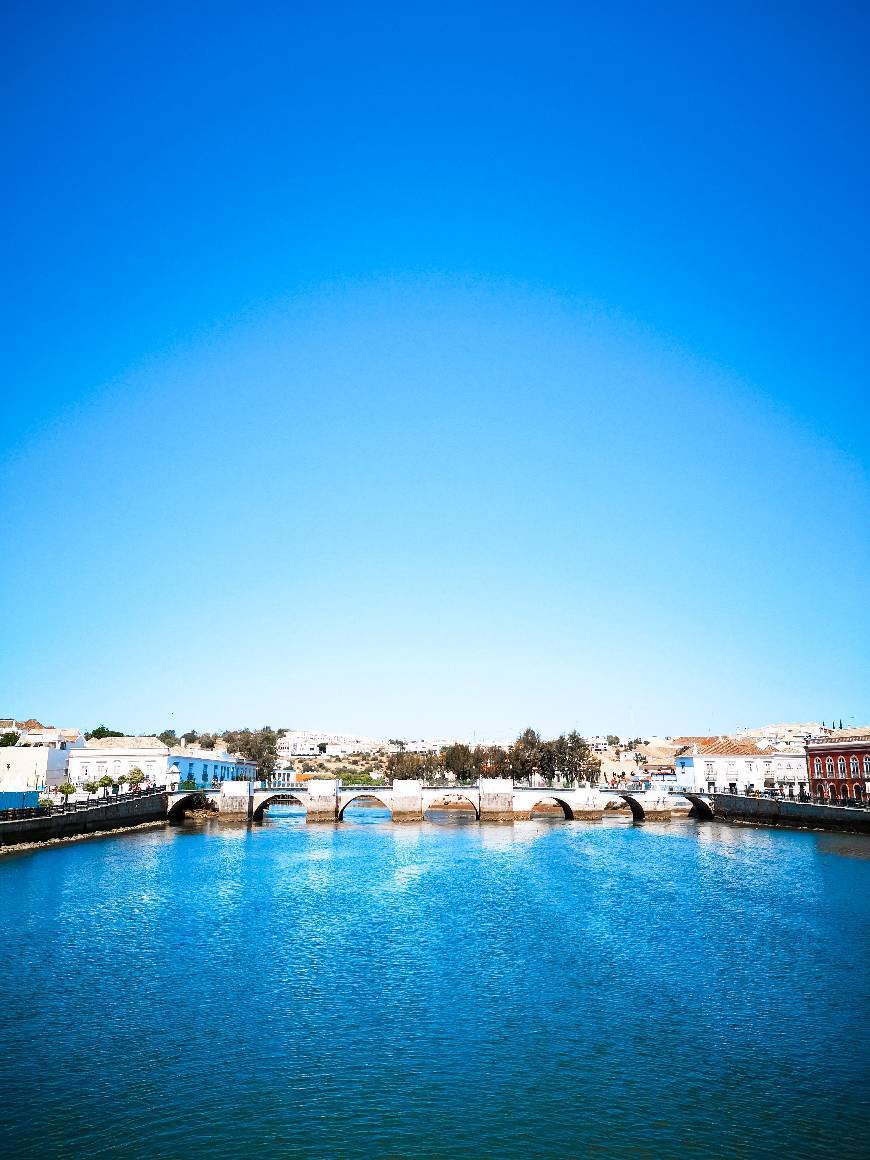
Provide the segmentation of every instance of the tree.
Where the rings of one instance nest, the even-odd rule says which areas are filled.
[[[607,737],[607,745],[612,748],[618,746],[620,742],[619,736],[610,734]]]
[[[601,762],[592,751],[584,738],[575,731],[571,731],[565,739],[566,746],[565,753],[565,773],[568,780],[572,785],[586,780],[593,785],[597,784],[600,776]]]
[[[253,733],[247,729],[237,733],[224,735],[224,740],[229,749],[228,737],[232,736],[237,746],[235,750],[256,764],[256,777],[260,780],[266,780],[273,775],[277,761],[277,735],[272,729],[262,729]]]
[[[101,724],[91,731],[84,734],[86,739],[100,739],[112,737],[122,737],[126,735],[122,732],[111,730],[103,724]]]
[[[179,740],[174,729],[166,729],[157,735],[160,741],[169,748],[177,746]]]
[[[14,746],[18,739],[18,734],[15,732],[5,732],[0,735],[0,747],[5,747]]]
[[[510,777],[510,761],[508,753],[503,747],[496,745],[482,747],[475,747],[472,756],[476,774],[476,778]]]
[[[109,774],[104,774],[99,780],[97,784],[99,788],[107,790],[115,785],[113,778]]]
[[[388,756],[386,770],[388,778],[392,781],[399,780],[419,780],[424,781],[437,776],[442,767],[440,755],[432,754],[416,754],[399,751]]]
[[[67,781],[59,785],[58,789],[64,799],[65,804],[69,796],[74,793],[76,789],[75,785]]]
[[[463,783],[474,780],[477,770],[471,748],[465,743],[454,743],[443,748],[440,753],[440,763],[448,774],[453,775],[458,782]]]
[[[216,740],[215,735],[207,733],[203,733],[199,738],[199,747],[203,749],[213,750],[215,748]]]
[[[389,739],[388,744],[393,747],[401,753],[404,753],[406,748],[406,741],[399,739]]]
[[[83,783],[83,789],[90,795],[96,793],[98,788],[98,783],[93,780],[89,780]]]
[[[144,779],[144,774],[140,767],[133,767],[130,771],[127,779],[131,789],[135,789],[141,784]]]
[[[120,773],[116,780],[116,784],[119,789],[122,789],[123,785],[128,779],[126,774]]]
[[[187,744],[192,744],[193,741],[197,740],[198,736],[199,736],[196,730],[191,730],[181,735],[183,741]]]
[[[538,770],[539,756],[541,737],[533,728],[527,728],[517,739],[509,751],[511,773],[515,780],[530,782]]]
[[[565,737],[561,735],[558,739],[540,742],[538,749],[538,771],[548,787],[552,786],[557,777],[563,770],[565,763]]]

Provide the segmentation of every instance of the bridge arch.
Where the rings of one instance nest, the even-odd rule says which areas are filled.
[[[476,820],[480,819],[480,813],[478,805],[467,795],[453,791],[446,791],[442,796],[435,798],[427,803],[424,802],[423,814],[425,815],[429,810],[437,810],[440,808],[450,808],[450,803],[465,803],[474,814]]]
[[[618,795],[628,804],[631,811],[633,821],[637,822],[641,822],[645,820],[646,816],[643,806],[636,797],[629,793],[623,792]]]
[[[355,793],[342,804],[338,812],[337,819],[340,822],[344,820],[345,811],[355,802],[362,800],[376,803],[386,810],[392,815],[392,808],[390,804],[373,792],[364,790]]]
[[[575,816],[572,807],[561,797],[554,794],[544,794],[531,805],[529,812],[531,818],[534,815],[535,811],[539,806],[544,805],[548,806],[554,804],[560,806],[563,812],[564,820],[574,820]]]
[[[715,816],[713,807],[709,799],[697,794],[684,792],[684,795],[691,804],[692,808],[690,812],[690,816],[700,817],[706,820],[712,820]]]
[[[281,790],[277,790],[259,802],[253,812],[252,817],[253,821],[259,822],[263,820],[265,815],[265,810],[272,804],[276,803],[297,805],[307,810],[306,804],[299,795],[297,795],[286,789]]]
[[[194,808],[206,808],[209,804],[214,805],[205,790],[193,790],[179,795],[177,794],[170,796],[167,818],[170,822],[179,822],[188,811]]]

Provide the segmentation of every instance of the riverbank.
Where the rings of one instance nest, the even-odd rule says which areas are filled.
[[[163,828],[168,824],[166,820],[159,819],[131,825],[105,829],[29,842],[20,842],[13,844],[0,845],[0,857],[57,846],[63,846],[76,842],[97,838],[109,837],[121,834],[127,834],[145,830]]]
[[[835,806],[783,799],[718,793],[713,795],[713,814],[717,820],[730,824],[758,825],[782,828],[820,830],[857,834],[870,834],[870,810],[845,806]]]
[[[165,822],[167,817],[167,798],[164,792],[144,792],[124,795],[84,806],[56,811],[52,810],[40,811],[30,816],[17,815],[0,821],[0,848],[46,843],[58,839],[66,839],[93,833],[117,831],[144,823]]]

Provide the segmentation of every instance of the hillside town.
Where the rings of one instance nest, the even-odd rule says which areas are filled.
[[[678,792],[769,793],[796,800],[865,803],[870,799],[870,727],[843,727],[842,722],[784,723],[722,735],[628,738],[612,734],[544,741],[531,729],[512,742],[482,742],[471,745],[457,741],[389,738],[385,740],[342,733],[289,729],[177,735],[170,729],[158,735],[128,736],[101,726],[90,732],[9,717],[0,720],[0,809],[35,806],[39,801],[114,795],[126,789],[215,787],[227,781],[279,781],[284,784],[331,776],[348,784],[381,784],[408,776],[449,783],[496,775],[539,786],[581,784],[605,786],[660,785]]]

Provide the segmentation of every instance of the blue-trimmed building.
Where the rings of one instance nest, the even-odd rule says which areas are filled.
[[[233,757],[224,752],[204,750],[193,752],[186,750],[179,750],[169,754],[168,785],[177,787],[180,783],[193,784],[207,788],[224,781],[251,780],[257,775],[255,762]]]

